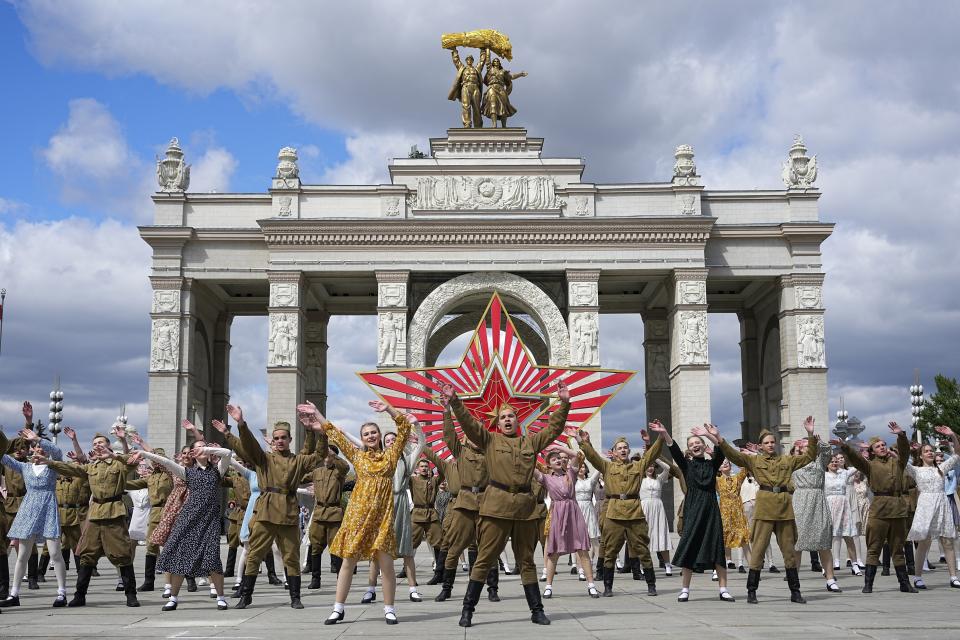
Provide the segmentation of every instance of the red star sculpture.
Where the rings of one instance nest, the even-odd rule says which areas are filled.
[[[570,390],[571,404],[566,427],[567,435],[583,427],[637,372],[573,367],[561,368],[537,365],[516,331],[513,323],[498,294],[494,293],[458,366],[415,369],[390,369],[357,373],[383,401],[401,410],[412,413],[421,423],[429,446],[442,458],[450,455],[442,441],[443,409],[439,399],[441,388],[446,383],[453,385],[471,415],[495,431],[497,411],[504,404],[510,404],[515,409],[520,425],[529,432],[537,432],[546,426],[550,414],[557,406],[557,382],[563,378]]]

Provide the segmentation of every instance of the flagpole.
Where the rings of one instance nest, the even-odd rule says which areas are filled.
[[[2,353],[3,314],[3,310],[4,302],[6,294],[6,289],[0,289],[0,353]]]

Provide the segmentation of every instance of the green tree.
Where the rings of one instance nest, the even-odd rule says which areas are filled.
[[[923,435],[934,438],[940,437],[932,429],[938,425],[946,425],[960,435],[960,385],[956,379],[937,374],[935,381],[937,391],[928,398],[922,406],[918,426]]]

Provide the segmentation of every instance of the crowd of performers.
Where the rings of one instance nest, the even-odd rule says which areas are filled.
[[[586,585],[585,598],[613,597],[615,575],[626,572],[645,583],[647,595],[657,596],[657,571],[669,577],[680,568],[679,602],[689,601],[693,575],[711,573],[723,602],[735,602],[727,586],[727,570],[747,573],[746,601],[757,604],[762,572],[781,573],[770,561],[769,542],[776,535],[792,602],[803,603],[798,570],[806,551],[830,593],[838,593],[842,551],[852,574],[863,577],[862,593],[871,593],[878,570],[887,576],[891,560],[902,593],[927,589],[922,577],[933,542],[939,544],[951,587],[960,588],[954,544],[958,530],[957,488],[960,442],[948,427],[937,427],[942,446],[912,443],[893,422],[894,447],[877,437],[860,446],[817,438],[812,417],[803,425],[809,435],[781,454],[774,434],[762,432],[758,443],[736,448],[712,424],[693,428],[682,449],[658,420],[642,431],[643,453],[632,455],[628,440],[619,437],[610,451],[598,452],[586,431],[576,432],[577,451],[559,444],[569,409],[569,391],[561,381],[557,391],[560,402],[542,432],[523,434],[512,406],[500,407],[493,426],[473,418],[450,385],[443,388],[443,441],[453,456],[440,460],[428,446],[416,420],[377,400],[369,406],[392,417],[397,429],[384,434],[376,422],[363,423],[358,440],[331,423],[310,402],[297,407],[306,436],[301,451],[292,452],[290,424],[275,423],[264,448],[238,406],[226,406],[237,433],[218,420],[211,422],[223,443],[214,446],[187,420],[191,443],[171,458],[118,425],[113,431],[122,452],[115,451],[108,435],[97,434],[86,452],[71,428],[63,429],[73,448],[64,455],[33,422],[32,407],[24,402],[25,427],[11,440],[0,430],[5,498],[0,515],[0,562],[0,611],[20,606],[22,583],[35,590],[52,563],[58,587],[54,607],[82,607],[102,555],[116,566],[127,607],[139,607],[138,593],[157,590],[156,574],[164,575],[162,611],[176,611],[184,581],[191,592],[202,581],[219,610],[229,609],[224,577],[235,577],[233,608],[251,608],[262,563],[271,584],[285,585],[293,608],[301,609],[301,531],[306,528],[309,590],[322,586],[321,554],[328,549],[336,582],[333,609],[324,624],[340,623],[359,560],[370,561],[362,603],[375,602],[380,580],[386,624],[396,624],[396,580],[406,578],[411,602],[422,602],[413,556],[424,541],[433,549],[433,575],[426,584],[440,586],[435,601],[452,600],[458,572],[469,569],[459,624],[469,628],[484,589],[490,602],[499,602],[499,572],[518,573],[534,624],[549,624],[542,601],[553,597],[555,577],[564,558],[574,559],[570,572]],[[675,478],[685,495],[677,511],[678,542],[674,550],[663,488]],[[220,555],[224,486],[229,488],[226,569]],[[143,582],[138,588],[132,560],[138,545],[146,548]],[[71,551],[77,571],[72,597],[68,601],[67,572]],[[546,563],[540,576],[533,558],[539,544]],[[509,541],[515,565],[511,570],[503,555]],[[315,504],[302,523],[304,498]],[[6,555],[17,554],[11,578]],[[394,575],[395,559],[403,559],[403,573]]]

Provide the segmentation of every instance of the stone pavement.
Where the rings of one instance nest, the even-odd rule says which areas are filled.
[[[432,602],[440,586],[421,586],[425,601],[416,605],[408,601],[406,583],[398,585],[398,625],[390,628],[382,622],[382,593],[374,605],[358,605],[366,582],[363,564],[356,576],[343,623],[330,627],[322,625],[333,602],[334,576],[324,573],[324,586],[318,591],[304,591],[305,610],[291,611],[285,590],[267,584],[264,576],[258,582],[252,609],[218,612],[205,587],[192,595],[183,591],[178,611],[161,613],[160,591],[142,595],[140,609],[125,608],[122,594],[114,591],[115,573],[105,560],[100,561],[101,577],[93,580],[85,609],[51,609],[56,585],[51,571],[40,591],[22,591],[22,607],[4,609],[0,619],[0,638],[152,638],[244,640],[302,638],[392,638],[428,635],[432,638],[500,638],[520,636],[566,639],[638,637],[648,639],[706,636],[719,639],[775,638],[779,640],[861,638],[922,640],[960,638],[960,590],[950,589],[942,566],[927,577],[928,591],[915,595],[898,593],[895,578],[878,576],[873,596],[858,593],[863,582],[846,571],[839,578],[844,594],[827,594],[822,578],[806,569],[800,572],[808,605],[791,605],[782,575],[764,573],[760,586],[760,605],[745,604],[745,575],[732,573],[730,588],[739,601],[733,604],[720,602],[708,573],[694,577],[690,603],[678,604],[679,572],[667,579],[658,571],[659,597],[645,596],[645,583],[633,581],[628,574],[618,575],[615,597],[592,600],[586,596],[585,584],[570,576],[564,560],[561,568],[566,571],[554,581],[554,597],[544,603],[553,624],[549,627],[532,626],[518,576],[501,576],[501,603],[490,603],[483,596],[474,618],[475,626],[467,631],[456,626],[467,574],[459,573],[452,600],[445,603]],[[430,559],[424,546],[418,558],[418,571],[429,579]],[[71,594],[75,574],[67,574]],[[142,548],[137,569],[142,574]]]

